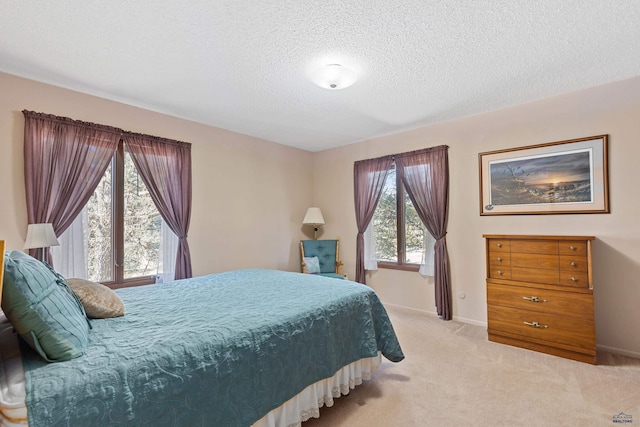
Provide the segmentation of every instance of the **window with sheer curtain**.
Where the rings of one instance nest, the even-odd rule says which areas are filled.
[[[173,280],[178,239],[161,217],[123,142],[119,141],[118,148],[102,178],[88,202],[71,225],[59,238],[61,246],[52,248],[53,263],[63,276],[82,278],[111,285],[116,284],[131,285]]]
[[[113,127],[24,110],[24,156],[25,186],[28,224],[51,223],[61,243],[61,247],[45,248],[43,257],[66,277],[85,278],[113,285],[133,285],[153,282],[160,274],[164,281],[192,277],[190,252],[187,238],[191,208],[191,144],[152,136],[128,132]]]
[[[435,240],[427,230],[418,216],[414,206],[405,189],[393,163],[388,171],[381,195],[372,220],[365,233],[365,270],[375,270],[385,268],[419,271],[423,276],[434,276],[434,246]]]
[[[450,270],[446,240],[447,228],[449,180],[448,147],[445,145],[354,162],[354,204],[358,231],[356,243],[356,281],[366,283],[366,269],[375,269],[382,253],[387,258],[384,262],[397,268],[414,269],[413,257],[418,254],[421,233],[425,242],[421,272],[426,275],[433,275],[437,313],[445,320],[451,320],[451,308]],[[420,220],[427,232],[422,231],[412,218],[415,214]],[[426,266],[432,257],[433,272]],[[387,195],[391,200],[387,203],[383,202]],[[428,240],[429,234],[433,239],[433,245]],[[385,248],[376,248],[376,242]],[[432,248],[434,257],[429,254]],[[395,213],[393,208],[395,196]]]

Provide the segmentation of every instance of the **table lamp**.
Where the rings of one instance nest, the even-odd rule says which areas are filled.
[[[318,226],[325,224],[323,216],[320,209],[317,207],[310,207],[307,211],[305,216],[303,220],[303,225],[312,225],[314,228],[314,239],[318,240],[317,237]]]
[[[53,227],[51,223],[42,223],[38,224],[29,224],[28,227],[27,236],[24,249],[41,249],[39,260],[45,262],[45,249],[52,246],[59,246],[60,244],[55,234]]]

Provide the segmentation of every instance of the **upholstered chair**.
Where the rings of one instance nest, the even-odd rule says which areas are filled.
[[[301,262],[302,272],[340,279],[344,279],[343,268],[343,263],[339,258],[339,238],[332,240],[300,240]]]

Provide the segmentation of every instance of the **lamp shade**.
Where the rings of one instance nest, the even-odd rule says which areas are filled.
[[[307,211],[303,221],[303,225],[321,225],[325,224],[323,216],[319,207],[310,207]]]
[[[55,234],[53,227],[51,223],[43,223],[39,224],[29,224],[28,227],[27,236],[24,249],[43,248],[54,246],[59,246],[60,244]]]

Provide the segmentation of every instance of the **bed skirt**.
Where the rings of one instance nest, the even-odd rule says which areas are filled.
[[[252,425],[252,427],[300,427],[301,423],[311,418],[320,418],[319,409],[324,406],[332,407],[335,398],[348,394],[350,390],[361,384],[363,380],[371,380],[371,373],[381,364],[381,354],[375,357],[361,359],[342,368],[333,376],[309,386],[279,407],[271,411],[261,419]]]

